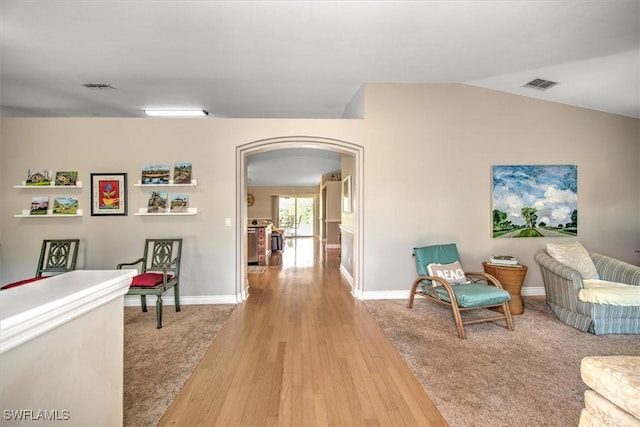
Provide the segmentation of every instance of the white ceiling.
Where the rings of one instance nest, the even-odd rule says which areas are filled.
[[[322,174],[341,171],[341,153],[310,148],[290,149],[274,150],[249,156],[247,166],[248,186],[319,186]]]
[[[640,118],[640,0],[402,1],[304,1],[38,0],[0,0],[0,112],[1,116],[88,117],[139,117],[145,108],[203,108],[218,117],[301,118],[339,118],[363,82],[463,83],[633,117]],[[535,78],[549,79],[560,83],[546,92],[522,87]],[[116,88],[112,90],[86,89],[83,83],[106,83]]]

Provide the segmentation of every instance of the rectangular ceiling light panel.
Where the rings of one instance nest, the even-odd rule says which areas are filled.
[[[145,114],[151,117],[204,117],[208,115],[208,112],[204,110],[150,110],[144,110]]]

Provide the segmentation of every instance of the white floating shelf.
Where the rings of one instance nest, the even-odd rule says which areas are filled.
[[[26,185],[26,181],[22,181],[22,185],[14,185],[13,188],[20,189],[48,189],[46,190],[53,189],[67,189],[82,188],[83,186],[82,181],[76,181],[76,185],[70,185],[66,186],[62,185],[54,185],[53,181],[50,185]]]
[[[22,214],[17,214],[13,217],[20,218],[67,218],[80,217],[84,215],[82,209],[78,209],[76,214],[53,214],[51,210],[48,210],[46,215],[38,214],[30,214],[30,210],[22,210]]]
[[[197,180],[193,179],[192,179],[190,183],[175,183],[171,179],[168,184],[144,184],[140,181],[137,182],[139,183],[134,184],[134,187],[193,187],[197,186]]]
[[[139,211],[133,215],[137,216],[190,216],[197,215],[197,208],[187,208],[187,212],[177,212],[155,213],[149,213],[146,208],[139,208]]]

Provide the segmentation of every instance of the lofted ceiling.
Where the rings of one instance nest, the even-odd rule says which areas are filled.
[[[0,0],[0,115],[48,117],[142,117],[144,108],[204,108],[215,118],[342,118],[346,106],[364,82],[463,83],[640,119],[640,0],[531,0],[509,1],[458,0],[390,1],[303,1],[41,0]],[[546,91],[524,87],[525,83],[538,77],[559,83]],[[110,85],[114,89],[88,89],[87,83]]]

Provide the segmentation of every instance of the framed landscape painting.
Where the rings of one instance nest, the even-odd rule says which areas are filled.
[[[127,215],[127,173],[91,173],[91,216]]]
[[[576,236],[578,231],[577,184],[577,165],[493,165],[492,170],[492,238],[541,237],[561,237]]]

